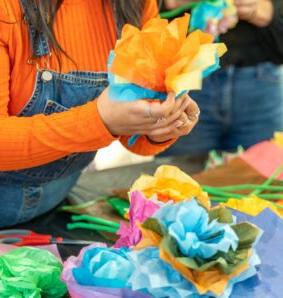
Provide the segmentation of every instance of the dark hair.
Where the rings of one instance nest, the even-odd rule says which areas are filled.
[[[61,53],[68,54],[61,47],[56,38],[53,29],[54,20],[57,12],[64,0],[27,0],[28,8],[26,14],[26,18],[29,22],[35,28],[36,32],[35,38],[39,38],[39,34],[43,32],[48,39],[49,43],[51,47],[57,54]],[[141,19],[145,4],[145,0],[102,0],[105,5],[105,1],[111,1],[113,9],[115,15],[116,23],[122,25],[126,23],[132,24],[136,26],[141,26]],[[38,7],[39,15],[35,13],[34,7]]]

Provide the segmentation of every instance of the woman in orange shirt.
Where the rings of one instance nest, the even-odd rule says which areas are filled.
[[[49,210],[61,202],[75,183],[84,167],[93,159],[95,151],[110,144],[113,140],[118,139],[127,147],[127,140],[130,135],[137,134],[143,135],[130,150],[139,154],[150,155],[158,153],[172,144],[176,138],[189,133],[198,119],[198,106],[187,96],[177,100],[171,94],[164,103],[150,103],[144,100],[131,103],[122,103],[111,101],[108,97],[106,66],[108,54],[113,47],[123,24],[127,22],[139,26],[158,12],[155,0],[94,0],[0,0],[0,174],[0,226],[11,225],[28,220]],[[157,121],[161,118],[166,120]]]

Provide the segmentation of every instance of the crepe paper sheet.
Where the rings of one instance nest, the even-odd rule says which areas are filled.
[[[141,191],[147,198],[150,198],[157,195],[159,200],[165,202],[172,200],[176,202],[181,201],[185,199],[188,200],[192,198],[196,198],[200,204],[201,204],[206,208],[210,208],[210,201],[206,192],[203,192],[199,184],[188,175],[182,171],[178,167],[172,166],[168,166],[164,165],[159,167],[155,172],[154,176],[143,175],[134,182],[131,188],[130,192],[137,190]]]
[[[213,36],[199,31],[195,31],[187,36],[188,31],[189,15],[183,17],[177,18],[170,23],[166,20],[158,18],[152,19],[145,24],[141,30],[133,26],[128,24],[123,27],[121,39],[116,44],[114,52],[110,58],[110,92],[115,100],[115,95],[119,96],[118,92],[111,93],[112,86],[117,87],[125,85],[125,89],[129,89],[127,97],[121,100],[131,100],[132,96],[136,98],[159,98],[155,96],[148,95],[149,90],[162,93],[160,99],[164,98],[164,93],[174,92],[177,95],[187,91],[201,88],[203,74],[207,75],[217,67],[218,69],[219,59],[227,50],[224,44],[213,44]],[[139,87],[147,89],[142,91]],[[111,73],[115,75],[113,79]],[[136,96],[140,93],[141,97]],[[131,88],[130,84],[134,84]]]
[[[272,210],[271,211],[275,214],[283,219],[283,209],[277,207],[269,201],[262,199],[261,199],[254,195],[253,195],[240,199],[232,199],[234,198],[229,199],[226,203],[223,203],[223,205],[232,209],[234,209],[252,216],[256,216],[266,209]]]
[[[118,241],[115,243],[114,247],[118,248],[123,247],[130,247],[136,245],[140,241],[141,237],[141,232],[136,223],[143,223],[147,219],[153,215],[160,207],[160,206],[150,200],[146,199],[142,193],[138,191],[133,191],[130,195],[130,201],[129,220],[130,220],[129,224],[122,222],[121,223],[119,231],[117,233],[120,237]]]
[[[0,262],[1,266],[0,275],[0,296],[4,298],[16,297],[29,298],[52,297],[57,298],[65,296],[67,289],[65,285],[61,280],[60,277],[63,267],[61,263],[53,254],[46,250],[33,247],[23,247],[12,249],[8,252],[0,256]]]
[[[283,164],[283,148],[281,148],[276,144],[270,141],[265,141],[255,145],[250,148],[239,157],[265,177],[270,177],[280,165]],[[283,173],[277,177],[278,181],[283,179]]]
[[[236,285],[230,298],[240,298],[244,297],[249,298],[260,297],[281,298],[283,290],[283,260],[282,256],[283,246],[283,220],[281,219],[268,209],[267,209],[255,217],[235,211],[233,213],[239,221],[248,221],[254,224],[263,230],[263,235],[257,245],[257,251],[262,263],[258,268],[258,275],[247,280],[242,283]]]
[[[197,29],[206,30],[209,21],[213,21],[217,23],[219,21],[225,16],[236,16],[236,9],[234,5],[232,0],[201,0],[192,8],[192,12],[190,24],[190,30],[193,31]]]

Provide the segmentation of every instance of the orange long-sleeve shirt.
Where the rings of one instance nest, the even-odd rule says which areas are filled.
[[[74,152],[84,152],[97,150],[110,144],[114,139],[105,126],[98,112],[95,100],[85,105],[73,108],[65,112],[48,115],[39,114],[31,117],[16,117],[32,95],[35,82],[36,72],[36,67],[27,63],[31,53],[28,27],[23,20],[23,15],[19,0],[0,0],[0,170],[16,170],[45,164]],[[90,71],[106,71],[106,63],[109,52],[114,46],[116,38],[115,25],[109,0],[64,0],[63,4],[57,14],[55,24],[55,34],[61,46],[76,63],[76,70],[72,61],[62,55],[60,72],[68,72],[73,70]],[[166,148],[169,144],[158,145],[150,143],[145,137],[141,137],[138,141],[130,150],[136,153],[147,155],[155,154]],[[144,15],[144,21],[158,14],[156,0],[147,0]],[[58,59],[51,57],[50,64],[50,69],[59,71]],[[127,147],[127,137],[121,137],[120,141]],[[105,11],[102,5],[102,1],[107,2]]]

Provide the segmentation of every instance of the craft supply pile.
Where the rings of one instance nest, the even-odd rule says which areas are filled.
[[[129,208],[124,216],[127,220],[121,220],[117,233],[119,239],[112,245],[101,243],[94,243],[82,249],[79,256],[71,256],[62,264],[56,246],[15,248],[1,243],[1,255],[0,291],[1,297],[64,297],[68,290],[70,296],[75,298],[102,297],[240,297],[279,297],[282,289],[282,275],[283,263],[280,257],[283,240],[283,222],[278,213],[268,208],[256,216],[252,216],[229,209],[223,204],[212,206],[208,195],[196,181],[176,167],[170,166],[160,166],[154,176],[143,175],[136,180],[129,192]],[[98,219],[89,216],[78,216],[80,220],[86,219],[97,223]],[[111,221],[100,219],[100,224],[110,224]],[[4,232],[1,239],[5,239]],[[271,296],[269,290],[273,291]]]

